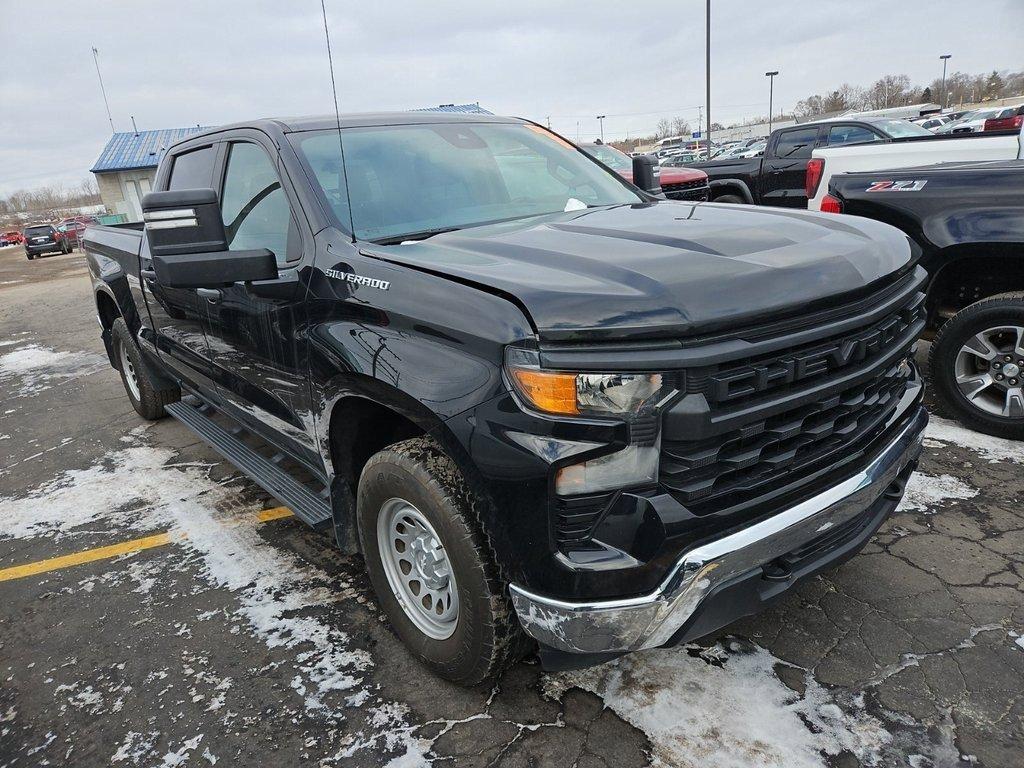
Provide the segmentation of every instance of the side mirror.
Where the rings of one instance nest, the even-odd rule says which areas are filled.
[[[279,277],[275,255],[268,249],[230,251],[216,194],[212,188],[147,193],[142,202],[146,233],[157,283],[170,288],[214,288],[242,281],[270,280]]]
[[[653,195],[661,195],[662,191],[656,172],[657,162],[651,156],[645,155],[641,155],[633,158],[633,184],[643,190]]]

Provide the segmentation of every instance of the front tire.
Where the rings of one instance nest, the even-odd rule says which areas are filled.
[[[736,195],[726,194],[714,198],[712,202],[734,204],[741,204],[746,203],[744,199]]]
[[[458,467],[431,438],[414,438],[390,446],[371,457],[362,472],[358,486],[357,527],[367,570],[379,603],[395,631],[413,655],[436,674],[458,684],[472,686],[496,677],[521,656],[526,643],[508,596],[506,585],[501,581],[475,513],[483,502],[469,488]]]
[[[964,424],[985,434],[1012,439],[1024,439],[1024,294],[1004,294],[972,304],[959,312],[942,326],[932,346],[929,357],[931,379],[942,405]]]
[[[150,375],[134,337],[128,329],[122,318],[116,318],[112,328],[112,341],[119,371],[128,397],[138,414],[148,420],[156,420],[165,416],[166,412],[164,407],[180,399],[180,391],[179,387],[165,388],[158,388]]]

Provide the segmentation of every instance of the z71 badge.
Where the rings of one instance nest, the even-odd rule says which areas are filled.
[[[864,191],[868,192],[899,191],[911,192],[920,191],[926,184],[928,180],[904,180],[898,181],[886,180],[872,182],[870,186]]]
[[[385,291],[390,288],[390,282],[386,281],[357,275],[353,273],[332,269],[325,269],[324,272],[328,277],[346,281],[358,285],[363,285]]]

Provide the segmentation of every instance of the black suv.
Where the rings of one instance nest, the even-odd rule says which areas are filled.
[[[31,260],[36,256],[48,253],[70,253],[72,248],[68,239],[61,234],[54,226],[47,224],[26,227],[23,233],[26,257]]]

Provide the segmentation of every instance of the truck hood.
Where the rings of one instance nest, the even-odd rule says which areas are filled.
[[[894,228],[867,219],[734,205],[700,204],[666,201],[583,210],[471,228],[400,245],[363,247],[367,255],[468,283],[513,300],[525,311],[542,339],[555,341],[675,337],[775,319],[862,289],[904,268],[913,258],[907,237]]]

